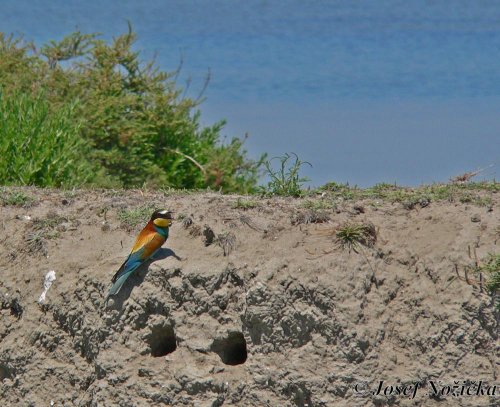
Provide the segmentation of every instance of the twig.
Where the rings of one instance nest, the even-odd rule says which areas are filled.
[[[177,149],[171,149],[167,148],[166,150],[180,155],[184,157],[189,160],[199,168],[205,177],[207,176],[206,171],[204,167],[192,157],[182,152]]]
[[[459,273],[457,264],[455,264],[455,272],[459,280],[464,281],[468,284],[474,286],[480,286],[481,291],[482,293],[482,289],[483,279],[482,274],[480,274],[480,281],[477,280],[473,278],[470,278],[468,274],[467,267],[464,267],[464,277],[462,277]]]

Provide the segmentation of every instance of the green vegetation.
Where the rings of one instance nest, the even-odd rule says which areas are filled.
[[[485,280],[485,286],[488,291],[491,295],[496,305],[497,310],[500,312],[500,254],[489,254],[481,263],[476,266],[474,271],[476,275],[482,274]]]
[[[299,176],[299,171],[302,166],[306,164],[310,166],[312,165],[310,163],[300,160],[298,156],[294,153],[289,154],[287,153],[280,157],[275,157],[270,160],[264,162],[266,173],[270,180],[262,192],[272,195],[298,197],[303,195],[303,191],[302,187],[304,183],[308,181],[308,178]],[[276,171],[271,164],[273,160],[277,160],[281,163]],[[293,162],[293,156],[295,160]]]
[[[348,222],[338,229],[335,235],[337,243],[341,248],[350,252],[353,251],[358,254],[361,254],[368,265],[372,273],[371,280],[378,289],[379,285],[375,275],[375,270],[370,261],[363,247],[373,247],[377,240],[377,230],[372,223],[350,223]]]
[[[233,209],[242,209],[246,210],[248,209],[252,209],[258,206],[257,202],[253,200],[249,200],[241,198],[238,198],[237,201],[232,204]]]
[[[25,239],[26,244],[25,249],[27,253],[33,254],[37,254],[39,253],[45,256],[48,254],[47,248],[47,244],[46,240],[47,236],[43,231],[35,231],[37,232],[32,232],[27,235]]]
[[[473,260],[472,264],[464,265],[460,266],[455,263],[455,270],[456,276],[453,276],[449,279],[450,283],[457,278],[460,280],[465,282],[470,285],[477,287],[483,292],[484,287],[491,295],[493,300],[496,304],[497,309],[500,313],[500,254],[490,254],[481,260],[479,261],[475,248],[471,249],[469,245],[468,255],[470,259]],[[470,276],[472,273],[475,277],[473,278]],[[462,271],[463,275],[461,275],[460,268]]]
[[[55,111],[49,112],[50,107],[43,93],[34,95],[26,94],[15,91],[8,97],[0,90],[0,157],[0,179],[3,184],[10,185],[39,185],[53,187],[61,186],[68,187],[85,183],[93,176],[94,171],[85,158],[89,151],[85,143],[79,134],[80,128],[80,122],[73,117],[77,105],[73,103],[59,108]]]
[[[369,247],[373,246],[376,242],[377,234],[376,230],[373,224],[361,224],[347,223],[336,231],[336,238],[339,245],[344,249],[351,251],[358,252],[361,245]]]
[[[142,224],[146,224],[149,219],[156,208],[154,204],[147,204],[135,208],[127,209],[122,209],[118,211],[117,216],[120,221],[122,226],[128,230],[131,230]]]
[[[27,207],[33,204],[35,200],[34,198],[28,195],[21,191],[11,190],[6,189],[8,188],[0,188],[0,202],[2,205],[9,206]]]
[[[411,209],[418,205],[422,208],[432,202],[442,201],[468,203],[483,206],[487,206],[491,204],[491,198],[483,193],[493,193],[500,192],[500,183],[493,181],[484,181],[482,182],[471,182],[459,184],[438,184],[426,185],[414,188],[402,187],[391,184],[384,183],[378,184],[372,187],[363,189],[333,182],[328,183],[317,190],[324,194],[324,199],[352,201],[356,201],[364,199],[369,199],[403,203],[406,208]]]
[[[109,43],[92,34],[73,33],[59,41],[52,41],[38,49],[20,39],[0,33],[0,152],[2,159],[0,166],[0,183],[14,185],[60,186],[65,187],[84,184],[105,187],[169,187],[190,189],[211,187],[226,192],[246,193],[255,191],[260,167],[264,158],[256,162],[249,160],[243,147],[243,140],[235,138],[226,142],[221,138],[224,120],[206,128],[199,124],[201,98],[194,100],[183,96],[183,90],[176,85],[177,72],[168,73],[160,71],[153,61],[142,61],[133,47],[136,36],[130,26],[128,32],[115,38]]]
[[[199,107],[203,97],[192,99],[185,96],[185,91],[176,84],[179,71],[162,72],[153,61],[143,61],[134,46],[136,36],[130,25],[128,31],[110,41],[102,40],[98,34],[73,33],[58,41],[53,41],[38,48],[20,38],[0,33],[0,169],[0,185],[30,185],[71,188],[83,185],[110,188],[145,187],[165,191],[165,196],[175,194],[175,190],[196,190],[208,188],[245,194],[260,191],[268,195],[301,197],[312,194],[302,189],[306,179],[299,173],[304,165],[312,165],[291,152],[265,161],[265,154],[257,161],[249,160],[243,147],[244,139],[236,138],[225,140],[221,135],[225,122],[221,121],[206,127],[201,126]],[[409,209],[426,206],[431,202],[444,200],[486,206],[491,205],[491,199],[486,193],[500,192],[500,184],[496,182],[468,182],[477,172],[455,177],[455,183],[406,188],[384,183],[365,189],[332,182],[315,191],[324,194],[322,204],[306,203],[313,209],[325,209],[336,206],[338,200],[374,199],[401,203]],[[270,180],[265,187],[257,188],[257,184],[262,167]]]
[[[332,209],[336,208],[337,205],[331,200],[325,199],[315,200],[311,200],[307,199],[309,200],[304,201],[302,205],[305,208],[313,210],[323,210]]]
[[[43,231],[46,237],[56,237],[55,229],[60,225],[65,222],[70,221],[67,218],[60,216],[56,213],[51,211],[43,218],[36,218],[33,220],[32,229],[36,231]],[[49,233],[53,231],[55,233]]]
[[[487,283],[486,286],[491,293],[495,293],[500,291],[500,254],[490,254],[484,262],[484,264],[480,267],[478,271],[486,274]]]
[[[29,230],[25,238],[26,245],[25,250],[31,254],[40,254],[46,257],[48,253],[47,246],[47,240],[54,239],[60,237],[59,228],[64,222],[68,222],[69,219],[60,216],[54,212],[50,212],[43,218],[37,218],[33,219],[32,227]]]

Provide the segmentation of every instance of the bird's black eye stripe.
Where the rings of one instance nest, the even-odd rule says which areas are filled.
[[[152,214],[151,220],[157,219],[158,218],[169,219],[173,219],[172,212],[173,211],[157,210]],[[165,213],[162,213],[163,212]]]

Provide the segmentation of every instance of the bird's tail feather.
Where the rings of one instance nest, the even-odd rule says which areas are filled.
[[[116,295],[118,293],[125,282],[132,273],[135,270],[131,270],[130,272],[124,274],[115,280],[111,288],[110,289],[106,298],[106,302],[108,300],[110,296]]]

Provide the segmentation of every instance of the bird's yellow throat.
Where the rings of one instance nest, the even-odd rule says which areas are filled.
[[[154,224],[159,227],[166,228],[164,227],[168,227],[171,225],[172,221],[171,219],[159,218],[153,220]]]

